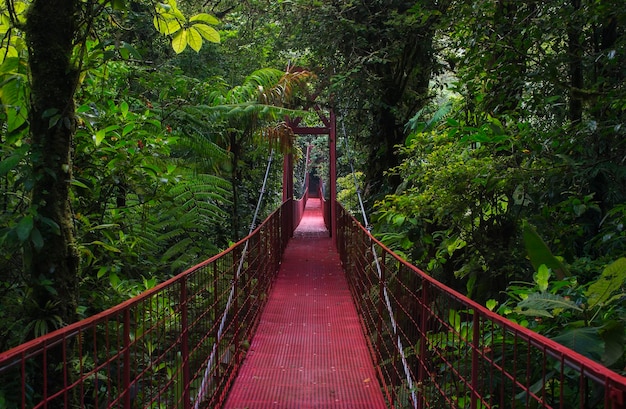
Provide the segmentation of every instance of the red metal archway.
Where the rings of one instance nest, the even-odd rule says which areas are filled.
[[[329,159],[330,195],[329,199],[331,204],[330,208],[330,236],[336,238],[337,234],[336,215],[336,209],[332,204],[335,203],[337,194],[336,181],[337,176],[336,171],[336,117],[334,112],[331,108],[327,115],[322,112],[320,108],[316,106],[315,109],[323,125],[315,127],[300,126],[301,118],[290,119],[286,120],[288,125],[296,135],[328,135]],[[292,153],[287,153],[284,158],[283,169],[283,202],[293,198],[294,193],[293,180],[293,173],[294,169]]]

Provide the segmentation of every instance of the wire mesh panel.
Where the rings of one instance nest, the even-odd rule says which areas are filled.
[[[291,224],[285,219],[293,216],[292,202],[288,201],[249,236],[229,249],[146,292],[111,309],[0,354],[0,388],[6,392],[4,406],[21,408],[167,408],[216,407],[220,405],[248,347],[250,338],[278,267],[282,253],[292,232],[285,228]]]
[[[293,219],[294,221],[294,230],[297,228],[304,214],[309,195],[308,187],[300,199],[294,201],[294,207],[293,205],[294,213]]]
[[[374,238],[338,205],[338,248],[365,331],[369,338],[370,347],[390,408],[516,408],[609,409],[626,408],[626,378],[575,352],[549,339],[509,321],[439,283],[418,269],[406,263]]]

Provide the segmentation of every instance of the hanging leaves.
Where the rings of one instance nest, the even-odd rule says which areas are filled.
[[[219,20],[210,14],[202,13],[192,16],[188,20],[184,15],[177,7],[175,0],[168,0],[164,3],[159,3],[156,7],[157,13],[153,20],[155,28],[162,34],[172,36],[172,47],[177,54],[181,53],[189,46],[198,53],[203,45],[204,40],[215,43],[220,43],[220,37],[219,33],[212,25],[219,25]]]

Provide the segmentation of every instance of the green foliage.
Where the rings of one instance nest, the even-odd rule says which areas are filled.
[[[512,253],[518,241],[516,219],[520,206],[515,202],[514,193],[521,180],[521,170],[515,165],[519,158],[514,147],[516,143],[515,130],[498,127],[496,119],[488,118],[481,126],[470,126],[446,116],[447,107],[435,115],[440,121],[430,121],[429,131],[413,133],[399,150],[404,159],[400,165],[390,171],[403,180],[396,193],[388,196],[377,204],[375,218],[377,225],[375,229],[386,244],[407,254],[409,260],[426,267],[433,275],[450,284],[456,279],[491,281],[489,289],[479,284],[468,288],[481,298],[487,293],[497,293],[499,284],[502,290],[509,279],[517,274],[514,258],[502,257],[503,252]]]
[[[356,172],[353,174],[349,174],[345,176],[337,178],[337,199],[344,207],[347,210],[352,214],[357,216],[361,214],[357,192],[361,193],[362,186],[364,178],[364,174],[361,172]]]
[[[166,0],[166,2],[156,4],[156,11],[157,13],[154,18],[154,27],[162,34],[172,36],[172,47],[177,54],[181,53],[185,50],[187,46],[191,47],[194,51],[199,52],[203,44],[203,40],[215,43],[220,43],[220,33],[211,26],[219,24],[219,20],[215,17],[206,13],[202,13],[191,16],[188,20],[178,8],[175,0]]]
[[[398,158],[394,153],[395,145],[403,142],[406,136],[403,132],[405,123],[427,104],[432,94],[428,86],[431,76],[437,69],[434,53],[435,46],[433,38],[440,17],[447,7],[448,1],[423,1],[417,4],[400,1],[367,1],[360,5],[350,2],[312,2],[299,0],[281,3],[276,12],[285,22],[280,26],[290,28],[283,31],[284,49],[290,51],[295,64],[319,68],[316,72],[331,86],[321,95],[333,105],[351,111],[343,117],[353,136],[360,127],[358,148],[363,154],[365,162],[360,170],[366,174],[364,188],[370,192],[368,199],[392,192],[401,180],[385,173],[386,169],[398,165]]]
[[[560,260],[553,256],[549,248],[537,233],[533,226],[532,226],[527,223],[523,223],[523,237],[528,256],[532,264],[535,269],[541,271],[541,266],[547,267],[554,271],[560,279],[570,275],[570,273]]]
[[[113,297],[108,293],[84,292],[92,301],[90,307],[106,306],[132,295],[129,291],[148,277],[162,280],[214,254],[228,242],[224,222],[230,202],[229,193],[230,183],[220,176],[220,169],[212,164],[223,162],[228,156],[190,116],[184,114],[184,107],[167,115],[168,125],[163,125],[163,108],[189,90],[189,84],[182,86],[180,77],[169,79],[177,82],[162,99],[147,101],[131,94],[122,99],[121,95],[100,95],[97,88],[86,87],[82,92],[92,99],[77,109],[84,121],[76,136],[79,142],[75,164],[76,194],[80,204],[79,211],[81,246],[83,254],[85,284],[104,281],[116,290]],[[127,64],[111,63],[106,68],[106,81],[116,82],[137,81],[151,89],[153,85],[150,78],[137,71],[129,71]],[[93,71],[93,80],[100,78],[100,73]]]
[[[544,291],[540,291],[539,293],[533,293],[529,295],[517,304],[516,312],[521,314],[542,317],[547,317],[552,318],[554,309],[559,311],[571,309],[578,311],[583,311],[575,303],[568,299],[559,295],[548,293]]]
[[[497,310],[506,317],[543,334],[568,347],[609,367],[620,368],[623,363],[625,350],[623,341],[626,337],[626,326],[622,301],[624,297],[624,285],[626,284],[625,259],[622,258],[608,265],[597,279],[585,286],[579,284],[575,277],[569,277],[565,280],[555,281],[549,280],[552,272],[546,265],[541,265],[534,277],[534,283],[522,283],[511,285],[507,291],[509,299]]]
[[[591,310],[596,307],[600,308],[618,301],[624,297],[624,287],[626,283],[626,258],[620,258],[606,267],[596,281],[591,284],[585,293],[588,301],[588,306]],[[616,296],[613,295],[617,292],[621,292]]]

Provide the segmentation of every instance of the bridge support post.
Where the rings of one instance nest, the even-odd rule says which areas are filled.
[[[291,201],[292,206],[288,220],[287,226],[289,237],[292,237],[294,228],[293,215],[294,211],[293,207],[294,203],[293,198],[294,194],[293,179],[294,164],[293,166],[293,155],[291,151],[284,153],[283,166],[283,194],[282,199],[283,203],[287,201]]]
[[[337,177],[336,166],[336,117],[334,112],[331,108],[330,112],[329,135],[329,153],[330,193],[330,209],[331,229],[330,234],[334,239],[336,246],[337,244],[337,216],[336,202],[337,196],[337,186],[336,181]]]

